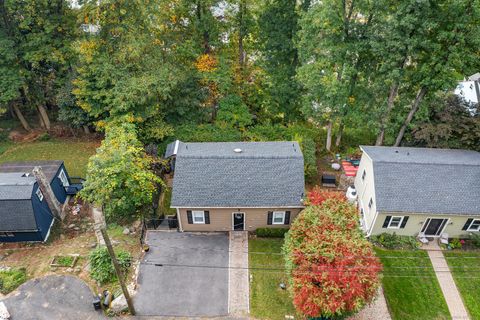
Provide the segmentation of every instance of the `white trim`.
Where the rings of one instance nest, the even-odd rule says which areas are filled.
[[[480,223],[480,219],[471,218],[473,219],[469,226],[468,227],[466,231],[472,232],[476,232],[480,231],[480,226],[479,224],[478,229],[471,229],[471,227],[474,223],[475,221],[479,221]]]
[[[36,193],[36,195],[40,202],[42,202],[44,198],[43,193],[41,191],[40,187],[38,187],[35,193]]]
[[[179,232],[183,232],[183,230],[181,220],[180,211],[177,207],[176,209],[177,214],[177,218],[179,225]]]
[[[373,221],[373,222],[370,227],[370,228],[367,233],[367,237],[368,237],[372,234],[374,226],[375,226],[376,221],[379,214],[378,210],[377,212],[376,210],[375,215]]]
[[[205,211],[203,210],[192,210],[192,220],[193,224],[206,224],[205,221]],[[201,222],[197,222],[195,219],[195,214],[199,214],[201,213],[202,215],[202,220]]]
[[[400,228],[405,216],[391,216],[389,223],[387,227],[387,229],[400,229]],[[398,224],[398,226],[391,226],[391,224],[394,218],[400,218],[400,220]]]
[[[53,217],[52,220],[51,225],[50,225],[46,236],[44,240],[42,241],[45,242],[48,240],[50,233],[52,227],[55,221],[55,220]]]
[[[285,221],[286,211],[273,211],[272,214],[272,225],[284,225],[285,223]],[[275,214],[277,214],[280,213],[282,214],[282,221],[280,222],[275,222]]]
[[[243,231],[245,230],[246,220],[246,214],[245,212],[237,211],[236,212],[232,212],[232,231],[235,231],[234,224],[234,216],[236,213],[240,213],[243,214],[243,229],[240,230]],[[237,231],[239,230],[238,228]]]
[[[290,208],[291,209],[303,209],[306,207],[304,206],[238,206],[224,207],[204,206],[200,207],[186,206],[171,206],[171,208],[184,209],[206,209],[204,208],[213,209],[233,209],[237,208],[246,209],[257,209],[255,208],[262,209],[271,209],[275,208],[284,209]]]
[[[176,155],[178,151],[179,144],[179,140],[176,140],[175,143],[174,148],[173,155]]]
[[[70,185],[68,179],[68,178],[63,168],[59,171],[58,177],[61,181],[63,186],[66,187]]]
[[[426,218],[420,229],[419,233],[423,233],[425,237],[429,237],[436,238],[441,236],[444,232],[450,221],[450,218],[426,217]],[[438,231],[440,231],[438,235],[431,235],[425,234],[425,232],[428,227],[428,224],[426,227],[424,231],[422,232],[423,229],[427,222],[427,221],[430,223],[432,219],[437,219],[446,220],[446,222],[441,230]]]

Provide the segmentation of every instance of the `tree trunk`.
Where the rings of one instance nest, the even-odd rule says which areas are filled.
[[[87,125],[83,125],[83,129],[85,134],[90,134],[91,133],[89,127]]]
[[[239,62],[240,68],[244,68],[243,67],[245,63],[245,53],[243,44],[244,32],[244,16],[246,12],[246,5],[245,1],[247,0],[243,0],[240,2],[239,15],[239,38],[238,42]]]
[[[402,140],[406,130],[407,126],[409,125],[415,114],[418,110],[421,102],[427,92],[427,88],[425,87],[421,87],[412,105],[412,107],[405,120],[397,136],[394,146],[397,147],[399,146]]]
[[[343,133],[344,127],[344,123],[342,122],[339,127],[339,129],[336,139],[335,146],[338,147],[340,146]]]
[[[91,205],[90,208],[90,212],[92,217],[94,221],[94,230],[98,245],[103,246],[101,245],[105,245],[105,242],[101,232],[102,229],[106,228],[106,222],[105,217],[104,217],[102,208],[97,206]]]
[[[328,123],[327,128],[326,146],[326,150],[329,151],[331,150],[332,137],[332,133],[333,121],[330,120]]]
[[[388,99],[387,105],[387,109],[383,115],[382,114],[380,125],[380,131],[377,137],[376,144],[374,145],[379,146],[383,144],[385,133],[385,126],[387,121],[388,121],[390,114],[393,109],[394,105],[394,101],[398,94],[399,83],[394,83],[391,87]]]
[[[42,105],[38,105],[37,110],[38,108],[39,114],[44,124],[46,129],[49,130],[51,129],[51,125],[46,108]]]
[[[28,123],[24,117],[17,103],[13,103],[13,108],[17,117],[21,123],[23,127],[26,131],[31,131],[31,129]]]

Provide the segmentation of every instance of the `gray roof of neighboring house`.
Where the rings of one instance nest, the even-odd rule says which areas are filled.
[[[219,143],[180,143],[177,152],[171,206],[176,207],[287,207],[301,207],[304,194],[304,178],[303,155],[297,142],[221,142]],[[241,149],[241,152],[235,152],[234,149]]]
[[[480,153],[474,151],[445,149],[399,147],[383,147],[361,146],[362,150],[372,159],[373,163],[376,203],[377,211],[390,212],[434,213],[480,215]]]
[[[467,78],[470,81],[476,81],[480,80],[480,72],[476,73],[472,75]]]

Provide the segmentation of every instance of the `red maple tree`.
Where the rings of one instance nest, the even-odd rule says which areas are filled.
[[[356,209],[337,193],[325,193],[315,189],[309,195],[310,203],[321,203],[317,205],[309,205],[293,223],[285,242],[286,264],[290,277],[294,304],[297,310],[306,316],[313,317],[325,316],[329,317],[340,316],[356,312],[375,297],[379,284],[379,274],[382,265],[374,254],[372,247],[361,232],[358,226],[358,215]]]

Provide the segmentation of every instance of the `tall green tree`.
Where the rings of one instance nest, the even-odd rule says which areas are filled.
[[[265,3],[263,11],[259,17],[258,21],[259,25],[259,41],[261,45],[260,49],[262,53],[262,66],[267,78],[266,82],[267,100],[268,108],[272,109],[273,113],[281,113],[286,121],[298,120],[301,114],[300,109],[300,87],[295,77],[298,64],[298,53],[294,43],[298,28],[299,15],[296,8],[297,1],[293,0],[269,0]]]
[[[32,110],[39,115],[40,122],[45,128],[50,129],[50,120],[47,109],[55,106],[56,91],[62,82],[73,58],[71,44],[75,36],[75,15],[69,6],[69,2],[64,0],[32,0],[24,1],[0,0],[0,35],[1,51],[0,68],[3,80],[0,84],[0,103],[11,105],[26,131],[30,128],[22,113],[22,109],[29,111]]]
[[[139,208],[150,203],[156,190],[156,184],[161,182],[151,169],[153,159],[146,155],[142,145],[137,137],[135,125],[122,119],[118,119],[107,124],[105,139],[97,150],[97,154],[91,157],[88,164],[86,181],[80,195],[83,199],[100,207],[104,207],[107,217],[112,218],[128,217],[134,215]]]
[[[303,112],[307,117],[327,126],[327,136],[325,146],[327,150],[331,150],[332,138],[333,125],[339,126],[339,138],[352,110],[360,103],[361,93],[361,82],[365,77],[364,72],[370,63],[369,59],[370,55],[369,29],[377,14],[378,6],[368,1],[351,1],[329,0],[312,4],[308,10],[301,18],[300,25],[298,48],[301,65],[298,69],[298,79],[305,89]]]

